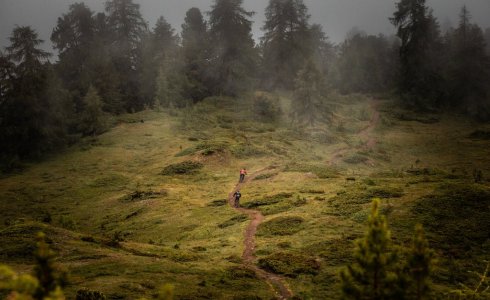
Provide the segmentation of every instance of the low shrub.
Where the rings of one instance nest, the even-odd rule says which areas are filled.
[[[263,223],[259,225],[257,234],[261,236],[280,236],[291,235],[296,233],[302,230],[303,228],[304,219],[300,217],[294,217],[286,216],[284,217],[278,217],[271,220]]]
[[[318,274],[321,266],[319,262],[315,259],[309,256],[298,254],[282,252],[278,252],[270,255],[264,258],[259,259],[258,263],[259,267],[270,272],[277,274],[281,274],[290,277],[294,278],[301,274],[309,274],[314,275]]]
[[[263,92],[255,93],[252,105],[252,110],[254,114],[256,119],[265,122],[273,122],[278,120],[282,114],[279,104],[279,100],[276,96]]]
[[[490,140],[490,131],[477,130],[473,132],[468,136],[472,139],[479,140]]]
[[[355,154],[348,156],[343,159],[344,162],[351,164],[356,164],[365,163],[367,160],[368,162],[368,157],[365,156],[360,154]]]
[[[148,190],[150,191],[145,191],[137,190],[121,198],[121,201],[126,202],[135,202],[162,197],[168,196],[168,192],[165,190],[158,191],[154,191]]]
[[[219,199],[217,200],[213,200],[212,202],[208,203],[207,207],[208,206],[213,207],[218,207],[226,205],[228,203],[227,199]]]
[[[249,219],[248,218],[246,215],[237,215],[226,221],[218,225],[219,228],[224,228],[232,226],[236,224],[241,223]]]
[[[193,174],[204,167],[204,165],[198,162],[190,161],[185,161],[180,163],[168,165],[161,173],[161,175],[169,176],[176,175],[184,175]]]
[[[77,291],[76,298],[74,299],[79,300],[104,300],[107,298],[106,297],[102,292],[85,289],[82,289]]]
[[[264,173],[266,174],[262,174],[255,177],[254,180],[264,180],[270,178],[271,178],[277,175],[279,173]]]
[[[488,234],[490,231],[490,219],[488,216],[488,208],[490,205],[490,189],[477,184],[470,185],[456,184],[443,184],[437,188],[435,192],[429,195],[420,198],[413,208],[413,211],[417,218],[421,220],[428,233],[431,237],[435,247],[441,249],[447,255],[457,258],[466,257],[466,253],[474,248],[477,249],[487,248],[486,251],[489,251]]]

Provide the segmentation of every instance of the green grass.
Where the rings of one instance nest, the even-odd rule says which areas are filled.
[[[414,115],[398,108],[390,101],[380,102],[381,120],[371,134],[378,141],[372,150],[366,151],[357,133],[368,125],[372,112],[367,98],[361,95],[350,96],[330,95],[335,114],[330,124],[320,123],[312,128],[295,128],[288,119],[289,95],[278,95],[278,104],[283,112],[274,123],[256,121],[251,100],[212,98],[184,111],[148,112],[120,116],[114,128],[95,139],[89,138],[60,154],[41,163],[26,165],[25,170],[0,178],[0,262],[11,265],[20,272],[31,272],[35,232],[44,231],[58,255],[57,263],[71,272],[71,282],[66,291],[71,300],[81,288],[103,292],[109,299],[151,297],[163,283],[175,284],[176,299],[210,298],[215,299],[269,299],[275,297],[268,285],[242,265],[243,234],[248,222],[247,217],[228,206],[227,197],[237,183],[239,169],[245,166],[251,175],[261,170],[261,175],[241,187],[242,207],[260,210],[266,216],[256,235],[257,264],[262,268],[286,276],[288,284],[298,297],[306,299],[339,299],[338,272],[352,259],[353,241],[362,235],[372,197],[382,198],[381,211],[388,219],[397,246],[407,245],[416,222],[422,222],[439,261],[435,276],[435,295],[440,297],[461,284],[475,281],[467,271],[478,271],[490,252],[488,238],[488,212],[490,160],[485,132],[490,132],[490,127],[453,116]],[[475,168],[483,172],[483,181],[475,185],[473,175]],[[332,165],[329,159],[342,148],[342,156]]]

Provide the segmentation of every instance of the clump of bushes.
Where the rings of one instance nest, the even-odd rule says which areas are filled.
[[[270,272],[277,274],[282,274],[286,276],[294,278],[301,274],[308,274],[317,275],[321,267],[318,261],[311,257],[303,255],[291,253],[282,252],[278,252],[270,255],[264,258],[259,259],[258,263],[259,267]]]
[[[217,207],[226,205],[229,202],[225,199],[217,199],[219,200],[214,200],[207,205],[208,206],[213,207]]]
[[[248,220],[248,217],[245,215],[241,214],[233,217],[230,219],[218,225],[219,228],[224,228],[232,226],[238,223],[244,222],[244,221]]]
[[[193,147],[188,148],[181,151],[174,156],[179,157],[180,157],[194,154],[198,152],[202,155],[205,156],[209,156],[217,153],[221,153],[225,152],[228,148],[228,146],[225,142],[211,141],[207,141],[200,143]]]
[[[265,154],[265,151],[249,143],[241,143],[237,145],[232,146],[230,150],[233,155],[238,158],[243,158],[256,157],[261,156]]]
[[[252,110],[257,120],[268,122],[274,122],[278,120],[282,114],[282,112],[279,105],[279,101],[278,97],[264,92],[255,93],[252,105]]]
[[[283,217],[278,217],[271,220],[263,223],[259,226],[257,234],[263,236],[280,236],[291,235],[296,233],[303,229],[304,218],[298,217],[294,217],[287,216]]]
[[[309,172],[313,173],[319,178],[323,179],[336,178],[338,175],[337,171],[333,169],[326,166],[320,165],[314,165],[302,164],[292,163],[294,164],[287,165],[285,169],[285,171],[292,172]]]
[[[269,196],[267,196],[260,200],[254,200],[243,204],[242,207],[248,208],[249,209],[256,208],[262,206],[272,205],[288,199],[292,198],[293,194],[291,193],[280,193],[275,195]]]
[[[161,175],[169,176],[176,175],[187,175],[196,173],[196,172],[204,167],[204,165],[198,162],[192,161],[185,161],[180,163],[168,165],[169,166],[165,167],[161,173]]]
[[[372,198],[399,198],[403,196],[403,191],[401,188],[385,187],[376,187],[372,188],[369,188],[367,191],[366,196]]]
[[[266,174],[262,174],[255,177],[254,180],[264,180],[275,176],[279,173],[264,173]]]
[[[98,291],[95,291],[86,289],[82,289],[77,291],[76,300],[105,300],[106,298],[106,296],[102,293]]]
[[[364,163],[368,161],[368,157],[365,156],[360,154],[355,154],[350,156],[349,156],[343,159],[344,162],[351,164],[357,164]]]
[[[490,189],[477,184],[470,185],[456,184],[443,184],[433,193],[419,199],[413,210],[418,219],[420,219],[428,232],[432,233],[432,237],[435,244],[447,254],[453,257],[465,257],[467,252],[475,248],[488,247],[488,234],[490,231],[490,219],[488,216],[488,208],[490,205]]]
[[[468,136],[472,139],[479,140],[490,140],[490,131],[477,130],[473,132]]]
[[[136,202],[145,200],[150,199],[152,199],[160,197],[164,197],[168,195],[168,193],[166,190],[156,191],[145,191],[137,190],[121,198],[121,201],[126,202]]]

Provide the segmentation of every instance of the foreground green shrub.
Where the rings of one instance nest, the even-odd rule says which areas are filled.
[[[379,199],[374,199],[371,212],[369,217],[367,230],[363,238],[357,241],[354,256],[354,262],[340,273],[343,299],[429,299],[431,290],[430,279],[434,253],[429,249],[428,244],[421,226],[417,225],[411,248],[403,250],[406,260],[402,261],[398,251],[393,247],[390,234],[385,217],[379,213]]]

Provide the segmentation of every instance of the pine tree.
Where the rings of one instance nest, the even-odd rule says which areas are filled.
[[[308,47],[309,29],[308,21],[310,17],[306,7],[302,0],[270,0],[265,12],[266,20],[263,29],[265,33],[262,38],[264,73],[263,77],[269,81],[270,88],[278,87],[283,88],[294,86],[294,81],[297,74],[304,65],[305,61],[311,56],[311,52]]]
[[[256,67],[258,56],[254,48],[254,42],[251,32],[251,26],[252,22],[248,19],[255,13],[246,11],[242,6],[243,0],[215,0],[210,13],[210,33],[213,46],[213,59],[209,65],[214,67],[210,70],[213,75],[213,89],[214,93],[235,96],[239,93],[249,89],[252,84],[252,80]]]
[[[209,77],[208,72],[209,67],[208,62],[210,58],[210,49],[211,45],[209,39],[209,33],[207,29],[207,25],[203,18],[202,14],[198,8],[191,8],[186,12],[185,22],[182,26],[182,48],[184,64],[184,71],[190,86],[189,85],[188,95],[193,101],[195,103],[210,95]]]
[[[131,0],[111,0],[106,2],[105,6],[107,14],[107,28],[110,37],[109,41],[111,45],[111,56],[120,81],[119,88],[126,110],[131,111],[140,110],[144,108],[145,102],[141,96],[140,85],[142,57],[142,40],[148,33],[147,25],[141,15],[138,4],[136,4]]]
[[[386,37],[382,36],[375,36],[357,32],[350,35],[340,46],[340,51],[338,59],[336,62],[337,74],[336,83],[342,93],[356,92],[360,93],[377,92],[382,92],[387,90],[391,87],[390,83],[395,75],[395,64],[396,58],[391,46]]]
[[[107,126],[107,118],[105,114],[102,109],[103,104],[98,94],[96,89],[91,85],[86,95],[83,100],[84,102],[84,109],[81,115],[80,128],[81,132],[85,135],[90,135],[94,136],[101,133],[105,131]]]
[[[405,269],[409,285],[407,290],[408,298],[411,299],[430,299],[430,293],[431,289],[430,282],[430,276],[432,272],[434,257],[434,253],[429,247],[429,245],[424,233],[423,227],[420,224],[416,226],[411,249],[409,250]]]
[[[38,288],[33,297],[40,300],[45,299],[64,299],[61,289],[65,281],[64,275],[58,271],[54,264],[55,253],[50,248],[46,242],[44,233],[39,233],[37,237],[37,248],[34,254],[36,264],[34,268],[34,274],[39,284]]]
[[[448,46],[450,54],[448,58],[448,91],[449,89],[448,97],[451,101],[451,106],[459,109],[466,110],[470,114],[479,118],[484,119],[490,118],[490,103],[487,98],[490,94],[489,82],[490,72],[490,58],[486,51],[485,39],[482,30],[478,25],[471,23],[471,16],[465,5],[461,10],[459,26],[452,33],[449,37]]]
[[[8,65],[12,67],[12,72],[7,73],[8,79],[8,93],[2,100],[2,109],[0,113],[0,141],[2,145],[0,152],[3,158],[15,156],[22,158],[30,156],[38,156],[49,150],[48,136],[45,130],[51,116],[49,99],[47,97],[47,70],[45,63],[50,54],[38,48],[42,42],[35,31],[29,27],[15,27],[10,38],[11,44],[7,49],[7,57],[10,63]]]
[[[82,97],[85,95],[92,80],[90,61],[91,52],[93,47],[97,46],[94,42],[96,32],[95,21],[93,17],[93,12],[83,3],[76,3],[69,6],[69,12],[58,19],[57,24],[52,33],[51,38],[55,49],[59,50],[59,61],[57,65],[57,70],[64,82],[65,87],[74,95],[77,112],[80,111],[82,106]]]
[[[161,16],[157,21],[153,31],[148,34],[143,40],[142,70],[141,85],[141,91],[144,103],[147,105],[152,105],[155,97],[156,87],[155,85],[158,74],[158,68],[164,60],[176,59],[178,50],[178,38],[170,24]]]
[[[441,55],[436,51],[440,44],[440,40],[438,24],[426,4],[426,0],[401,0],[396,4],[397,10],[390,20],[397,29],[397,35],[401,41],[399,54],[400,58],[400,67],[399,90],[406,100],[420,107],[427,107],[431,106],[439,100],[441,91],[439,87],[441,78],[439,73],[438,67],[436,63]]]
[[[301,123],[305,122],[312,126],[317,121],[328,120],[330,116],[330,112],[324,106],[324,100],[326,89],[324,78],[316,67],[312,60],[309,60],[298,74],[298,76],[295,82],[295,87],[292,105],[292,116],[294,120]]]
[[[374,300],[385,299],[402,299],[395,297],[398,289],[397,284],[398,279],[395,270],[395,266],[397,257],[392,248],[390,233],[385,218],[379,212],[379,199],[374,199],[368,222],[368,228],[366,234],[362,239],[357,241],[354,257],[354,262],[341,272],[342,290],[344,299],[370,299]]]

